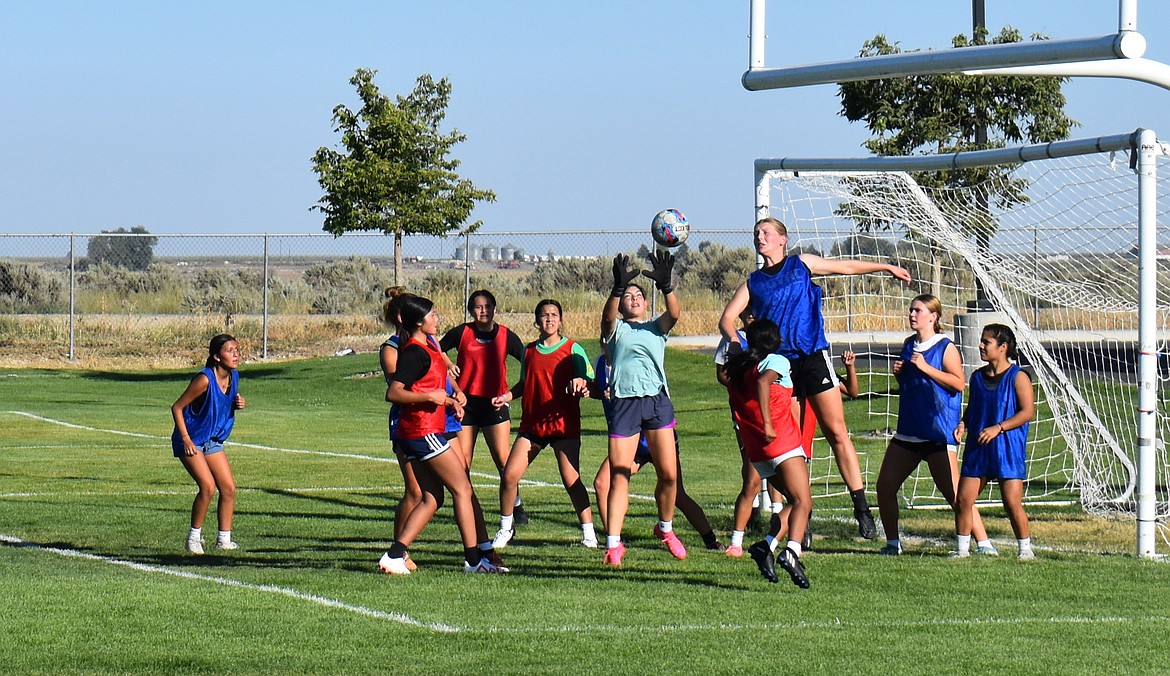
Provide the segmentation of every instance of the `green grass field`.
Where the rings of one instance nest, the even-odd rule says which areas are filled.
[[[125,372],[20,370],[0,372],[0,670],[14,672],[269,672],[316,673],[707,672],[1087,673],[1091,672],[1164,673],[1170,663],[1170,566],[1133,558],[1133,522],[1098,520],[1066,506],[1031,508],[1039,560],[1020,563],[1001,509],[986,508],[985,520],[1005,557],[950,560],[951,520],[944,510],[905,511],[906,555],[893,559],[876,555],[881,543],[859,540],[843,498],[819,501],[814,512],[815,547],[804,558],[812,589],[765,582],[750,561],[706,551],[680,514],[675,520],[691,555],[676,562],[651,535],[653,477],[635,477],[626,537],[630,550],[620,571],[603,567],[600,552],[575,546],[580,536],[550,456],[537,459],[522,490],[532,521],[503,553],[512,573],[506,576],[466,576],[449,505],[444,507],[411,550],[420,572],[402,579],[378,574],[374,563],[388,544],[401,480],[385,438],[384,389],[373,354],[241,367],[241,391],[249,398],[228,447],[240,490],[234,534],[242,550],[191,558],[182,552],[193,485],[169,450],[170,406],[192,374],[188,371]],[[667,361],[680,422],[686,484],[726,541],[739,476],[723,391],[715,384],[708,356],[672,351]],[[597,402],[586,402],[583,472],[591,479],[604,454],[603,422]],[[492,532],[496,526],[498,481],[481,441],[473,475]],[[216,528],[212,513],[204,537]]]

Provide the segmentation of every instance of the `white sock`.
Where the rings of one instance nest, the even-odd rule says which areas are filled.
[[[231,542],[231,530],[219,530],[218,533],[218,543],[226,543]]]
[[[900,551],[901,550],[900,543],[900,539],[887,539],[887,545],[895,548]]]
[[[977,540],[976,544],[978,548],[993,547],[992,543],[990,539],[986,539],[984,540]]]
[[[961,554],[969,552],[971,536],[969,535],[957,535],[957,551]]]
[[[770,550],[774,553],[778,547],[779,542],[773,535],[769,534],[765,536],[765,540]]]
[[[594,526],[595,525],[591,522],[581,524],[584,539],[596,540],[596,535]]]
[[[789,540],[786,545],[788,549],[792,550],[795,555],[799,558],[802,554],[802,548],[800,542],[793,540]]]
[[[666,533],[671,532],[673,528],[672,521],[664,521],[660,520],[658,524],[659,528],[661,532]]]
[[[192,527],[190,529],[188,539],[197,540],[201,540],[201,527],[199,528]]]
[[[501,515],[500,520],[500,530],[508,531],[513,529],[514,525],[514,515]]]
[[[1027,538],[1018,539],[1018,546],[1020,551],[1027,551],[1032,549],[1031,539],[1029,537]]]
[[[744,531],[740,530],[732,531],[730,545],[743,548],[742,547],[744,536]]]
[[[620,545],[621,543],[621,535],[606,535],[606,545],[609,550]]]
[[[517,496],[514,503],[514,507],[518,507],[522,505],[521,499],[519,495],[517,495]]]

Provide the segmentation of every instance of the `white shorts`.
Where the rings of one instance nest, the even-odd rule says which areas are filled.
[[[782,454],[779,456],[761,461],[752,462],[753,466],[760,475],[762,479],[766,480],[775,474],[782,463],[790,459],[798,457],[803,461],[805,458],[803,447],[798,447]]]

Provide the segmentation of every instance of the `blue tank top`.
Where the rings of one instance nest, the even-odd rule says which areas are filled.
[[[972,374],[969,387],[969,400],[965,420],[967,432],[963,466],[963,476],[985,476],[995,478],[1022,479],[1026,477],[1026,442],[1030,422],[995,437],[989,445],[979,445],[978,438],[980,431],[987,427],[994,426],[1018,412],[1018,402],[1014,383],[1020,368],[1013,363],[1000,379],[995,387],[989,387],[981,369]]]
[[[238,371],[232,370],[230,376],[230,385],[226,393],[220,389],[213,368],[204,368],[200,373],[208,378],[208,388],[198,409],[196,407],[197,402],[186,406],[182,413],[189,437],[198,448],[212,441],[222,444],[228,439],[234,424],[234,411],[233,404],[238,392]],[[172,446],[182,449],[182,439],[176,426],[172,433]]]
[[[956,445],[953,433],[958,425],[961,412],[962,394],[938,384],[909,361],[918,347],[912,335],[904,343],[900,358],[904,362],[898,377],[900,391],[898,424],[894,438],[912,442],[929,441],[952,446]],[[941,334],[930,346],[920,352],[928,364],[942,371],[944,355],[951,341]]]
[[[769,319],[779,327],[781,346],[776,352],[790,359],[808,356],[818,351],[828,349],[829,345],[825,335],[822,311],[822,289],[813,282],[810,270],[798,256],[787,256],[776,273],[770,274],[763,269],[757,270],[750,275],[747,282],[750,298],[750,306],[755,317]]]

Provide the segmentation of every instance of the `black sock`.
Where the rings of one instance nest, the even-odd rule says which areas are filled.
[[[476,546],[471,547],[466,547],[464,551],[465,561],[471,566],[477,566],[481,558],[481,550]]]
[[[718,543],[717,538],[713,530],[706,533],[701,534],[701,537],[704,543],[707,548],[711,548],[715,547]]]
[[[853,503],[855,511],[869,511],[870,507],[866,500],[865,489],[857,489],[849,493]]]
[[[407,546],[395,540],[386,554],[391,558],[404,558],[408,551]]]

